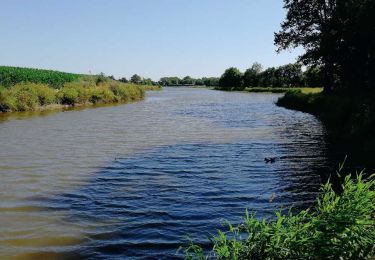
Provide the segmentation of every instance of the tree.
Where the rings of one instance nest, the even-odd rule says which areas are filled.
[[[141,84],[144,85],[153,85],[153,82],[151,78],[146,78],[148,79],[143,79]]]
[[[232,68],[228,68],[221,77],[219,81],[219,89],[224,90],[230,91],[231,90],[243,90],[244,88],[243,84],[242,83],[242,74],[237,68],[231,67]]]
[[[181,84],[184,85],[194,85],[195,83],[195,79],[194,79],[189,76],[184,77],[181,81]]]
[[[271,68],[268,68],[259,75],[259,86],[264,87],[273,87],[275,83],[275,73],[276,69],[273,67],[269,67]]]
[[[285,87],[298,87],[302,86],[303,82],[303,75],[302,71],[301,66],[300,64],[295,63],[293,64],[289,64],[279,67],[281,71],[282,79],[282,86]]]
[[[195,81],[195,85],[198,86],[203,86],[204,84],[204,83],[203,79],[196,79]]]
[[[142,82],[142,77],[136,74],[135,74],[131,77],[130,81],[135,84],[141,84]]]
[[[324,86],[326,91],[330,91],[334,83],[334,61],[336,53],[335,44],[335,40],[332,36],[336,33],[332,27],[332,22],[338,0],[306,0],[302,1],[296,0],[284,0],[284,8],[288,10],[286,19],[281,26],[281,31],[275,34],[275,44],[279,47],[278,51],[292,47],[303,46],[306,52],[298,59],[306,64],[324,64],[325,81]]]
[[[123,77],[119,79],[119,81],[124,83],[128,83],[128,79],[127,81],[126,77]]]
[[[180,85],[181,81],[181,79],[177,77],[164,77],[159,80],[159,84],[163,86],[176,86]]]
[[[278,51],[299,46],[301,46],[305,49],[305,53],[298,58],[302,62],[306,65],[321,65],[323,79],[323,83],[325,91],[330,91],[334,88],[363,88],[374,87],[375,81],[375,20],[373,16],[375,12],[375,0],[369,0],[284,0],[284,7],[287,11],[286,20],[282,23],[280,31],[275,34],[275,44],[279,47]]]
[[[307,67],[306,71],[303,73],[303,77],[304,85],[308,87],[319,87],[323,86],[323,83],[321,70],[319,67],[315,66],[316,67]]]
[[[255,87],[259,85],[259,74],[260,74],[262,70],[262,66],[260,63],[254,62],[256,63],[253,63],[252,67],[246,70],[244,74],[243,79],[244,87]]]
[[[211,77],[207,78],[206,77],[202,78],[203,81],[205,86],[212,86],[216,87],[219,86],[219,78],[215,77]]]

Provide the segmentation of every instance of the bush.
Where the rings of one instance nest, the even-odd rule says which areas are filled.
[[[9,93],[10,92],[4,89],[0,89],[0,110],[1,112],[16,111],[17,109],[17,102],[15,97]]]
[[[46,85],[40,84],[30,84],[29,87],[33,89],[38,97],[38,102],[40,106],[43,106],[56,103],[56,91]]]
[[[244,223],[235,227],[230,225],[228,232],[219,231],[212,239],[213,244],[212,253],[217,259],[373,259],[375,251],[375,179],[375,175],[370,176],[365,182],[361,172],[354,181],[348,175],[343,182],[341,194],[336,193],[329,182],[323,185],[321,194],[317,200],[317,204],[314,208],[302,211],[294,216],[290,211],[284,215],[280,212],[276,212],[275,219],[271,221],[264,220],[258,220],[247,212]],[[185,248],[186,259],[205,259],[202,248],[197,245],[191,244]]]
[[[119,101],[123,101],[124,102],[142,99],[144,96],[144,91],[141,87],[131,84],[116,84],[111,86],[111,89],[116,96],[118,97]]]
[[[33,110],[39,106],[44,106],[56,103],[73,106],[79,104],[94,103],[92,104],[103,103],[124,102],[143,99],[144,95],[144,90],[133,84],[126,84],[111,80],[106,83],[103,82],[97,86],[94,80],[90,76],[78,81],[66,83],[61,89],[56,90],[44,84],[26,83],[21,83],[9,88],[0,88],[0,112]]]
[[[9,89],[4,89],[0,90],[0,111],[20,111],[33,110],[37,107],[55,103],[56,101],[56,92],[51,88],[46,85],[42,84],[28,83],[20,83]]]
[[[108,103],[117,102],[117,99],[115,95],[109,88],[105,87],[96,87],[88,89],[89,97],[89,101],[94,104],[99,103]]]
[[[74,105],[79,102],[79,99],[80,93],[83,93],[83,89],[69,86],[64,86],[63,88],[59,90],[58,95],[59,102],[62,104],[69,105]]]

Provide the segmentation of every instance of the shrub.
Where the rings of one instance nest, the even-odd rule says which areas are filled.
[[[109,103],[116,102],[117,100],[115,95],[111,90],[104,86],[100,86],[102,87],[96,87],[88,89],[89,101],[94,104],[99,103]]]
[[[144,93],[145,91],[138,86],[131,84],[116,84],[111,86],[111,89],[116,96],[118,97],[119,101],[128,102],[126,101],[138,100],[143,98],[144,97]]]
[[[220,231],[212,239],[213,244],[212,253],[217,259],[373,259],[375,251],[375,179],[375,175],[370,176],[365,182],[361,172],[354,181],[348,175],[343,182],[341,194],[336,193],[329,182],[323,185],[321,194],[317,200],[317,204],[314,208],[302,211],[294,215],[290,211],[284,215],[280,212],[276,212],[274,220],[258,220],[247,212],[244,223],[237,226],[229,226],[229,232]],[[205,259],[203,249],[192,243],[185,248],[186,259]]]
[[[32,110],[39,106],[43,106],[57,102],[56,101],[56,94],[54,90],[46,85],[42,84],[28,83],[20,83],[9,89],[2,89],[0,96],[0,111],[21,111]]]
[[[0,110],[1,112],[16,111],[17,109],[16,102],[17,104],[17,102],[14,96],[9,93],[10,92],[4,89],[0,89]]]
[[[33,89],[38,97],[38,101],[40,106],[43,106],[55,103],[56,101],[56,91],[46,85],[40,84],[30,84],[29,87],[33,88]]]
[[[58,95],[59,102],[62,104],[69,105],[75,105],[79,100],[79,93],[84,91],[80,91],[80,89],[68,86],[64,86],[63,88],[59,90]]]

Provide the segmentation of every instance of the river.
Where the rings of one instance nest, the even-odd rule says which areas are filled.
[[[0,258],[16,257],[23,258],[88,258],[92,259],[139,258],[169,259],[181,257],[177,250],[188,234],[196,242],[207,243],[207,236],[223,226],[224,220],[239,224],[246,208],[260,217],[271,217],[274,209],[285,209],[292,206],[297,210],[308,207],[314,200],[323,176],[327,175],[328,165],[324,128],[319,120],[308,114],[277,107],[274,103],[280,95],[274,94],[222,92],[204,89],[180,88],[166,88],[162,91],[148,92],[144,101],[121,105],[82,109],[55,113],[1,115],[0,120]],[[277,157],[275,163],[265,163],[264,157]],[[276,197],[270,202],[272,194]]]

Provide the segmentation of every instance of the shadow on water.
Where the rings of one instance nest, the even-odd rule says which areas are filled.
[[[297,210],[308,207],[314,201],[321,182],[321,176],[326,170],[323,157],[307,146],[294,151],[291,147],[268,143],[239,142],[228,144],[184,144],[159,147],[143,153],[116,159],[107,166],[100,169],[89,183],[73,191],[47,198],[42,203],[52,210],[65,210],[69,208],[70,215],[67,221],[90,227],[85,235],[87,240],[69,253],[79,254],[82,258],[105,258],[122,257],[166,259],[183,257],[175,253],[187,234],[196,241],[207,244],[207,236],[222,226],[224,219],[236,223],[240,222],[246,208],[260,217],[271,217],[275,209],[285,209],[292,206]],[[264,158],[272,152],[281,155],[274,164],[265,164]],[[274,192],[276,196],[271,204],[269,199]],[[300,150],[304,151],[304,156],[300,155]]]

